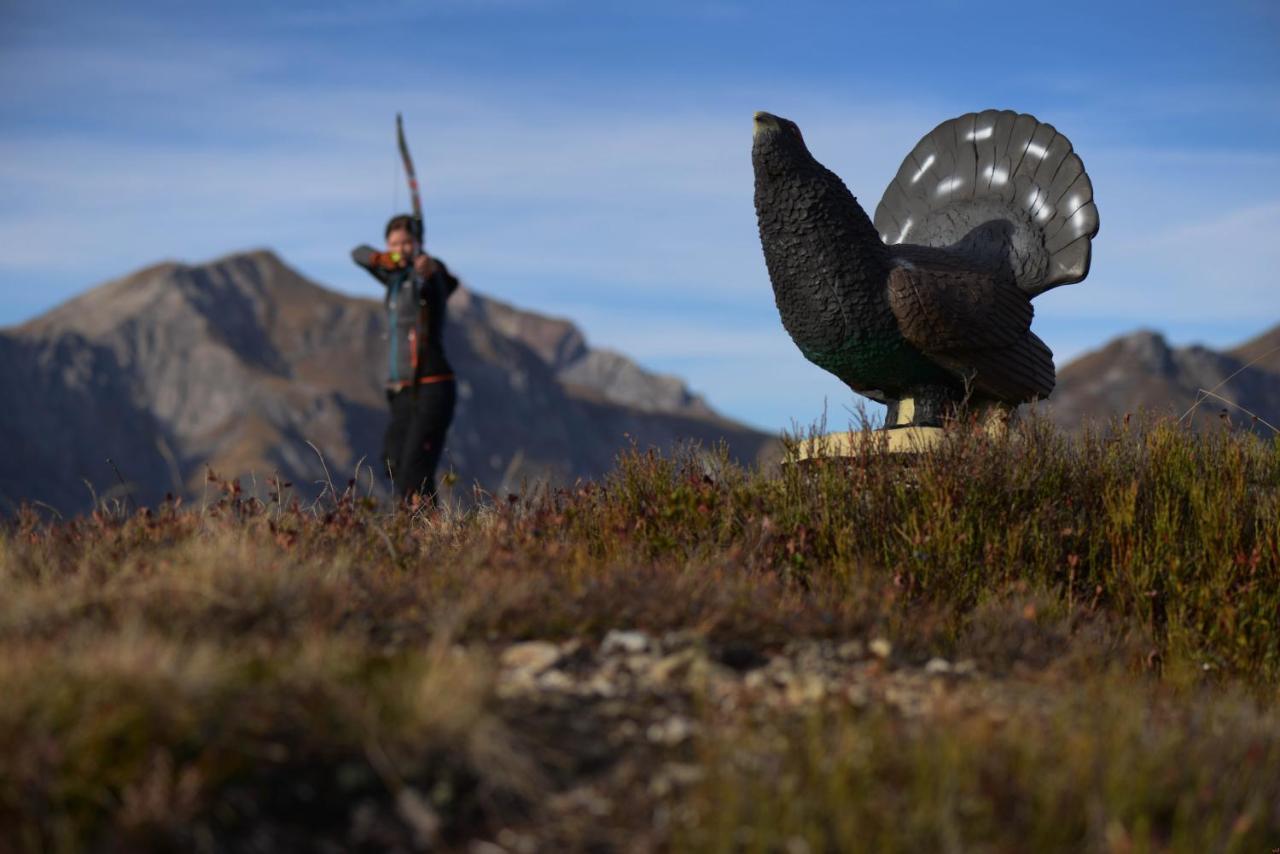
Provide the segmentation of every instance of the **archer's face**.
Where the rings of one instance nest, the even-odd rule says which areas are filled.
[[[416,247],[415,242],[407,229],[397,229],[389,234],[386,239],[386,245],[388,253],[398,253],[407,259],[413,255]]]

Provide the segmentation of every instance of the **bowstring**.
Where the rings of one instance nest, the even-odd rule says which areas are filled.
[[[395,216],[398,212],[398,192],[400,188],[401,176],[400,172],[401,166],[398,151],[393,157],[393,199],[392,210],[389,216]]]

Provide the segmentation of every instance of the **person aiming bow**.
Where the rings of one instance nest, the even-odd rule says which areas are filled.
[[[390,472],[397,497],[413,504],[417,495],[434,504],[436,500],[435,475],[456,402],[456,378],[445,354],[443,336],[447,301],[459,284],[441,260],[428,255],[423,246],[424,228],[417,185],[400,121],[397,115],[399,144],[409,182],[414,213],[394,216],[385,227],[385,252],[363,244],[352,251],[352,259],[384,286],[390,344],[389,348],[387,392],[391,418],[384,437],[384,464]]]

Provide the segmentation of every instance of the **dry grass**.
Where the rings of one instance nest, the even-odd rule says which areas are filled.
[[[1111,673],[1103,678],[1025,686],[984,705],[958,705],[921,719],[827,708],[805,715],[774,715],[725,727],[705,748],[701,764],[711,772],[690,798],[692,813],[677,847],[702,851],[1000,851],[1204,852],[1269,850],[1280,835],[1280,718],[1237,696],[1174,697]]]
[[[790,639],[890,637],[907,665],[933,656],[974,658],[983,672],[1015,682],[1037,673],[1033,703],[1012,702],[999,726],[969,709],[930,723],[844,709],[722,722],[702,747],[708,782],[675,811],[688,820],[674,844],[713,850],[816,850],[948,848],[1174,850],[1280,842],[1275,721],[1256,706],[1276,699],[1280,676],[1280,441],[1233,433],[1195,434],[1168,423],[1127,424],[1069,439],[1033,419],[1001,441],[963,433],[907,470],[878,458],[772,472],[741,470],[719,453],[668,458],[633,450],[604,482],[432,516],[390,513],[350,491],[306,508],[279,494],[264,503],[218,481],[207,507],[171,506],[48,524],[29,511],[0,533],[0,820],[16,850],[297,847],[323,837],[349,848],[383,848],[429,840],[447,847],[532,815],[542,782],[492,695],[492,645],[530,638],[597,640],[610,629],[691,630],[712,646],[775,650]]]

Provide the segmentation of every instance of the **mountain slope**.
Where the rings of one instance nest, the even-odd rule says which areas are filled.
[[[385,319],[380,302],[337,294],[306,280],[269,252],[259,250],[201,265],[159,264],[94,289],[19,327],[0,332],[0,356],[10,368],[0,379],[0,393],[16,404],[0,426],[4,447],[27,449],[0,462],[0,496],[8,506],[29,498],[69,511],[89,506],[89,483],[100,492],[125,479],[139,502],[155,502],[167,492],[199,495],[207,466],[224,476],[248,477],[261,491],[276,474],[310,496],[330,477],[341,490],[359,467],[361,488],[382,489],[379,455],[387,411],[382,386],[386,356]],[[676,379],[650,374],[619,355],[592,350],[572,323],[528,313],[463,290],[452,300],[446,345],[459,377],[459,403],[442,467],[455,470],[465,493],[474,482],[491,491],[515,489],[526,479],[565,482],[606,472],[628,433],[640,446],[669,444],[676,440],[727,441],[739,459],[753,460],[776,444],[765,434],[720,418]],[[613,372],[595,369],[603,360]]]
[[[1272,373],[1280,374],[1280,323],[1271,329],[1228,351],[1230,355],[1242,362]]]
[[[1118,338],[1068,363],[1059,371],[1057,387],[1048,401],[1049,415],[1058,423],[1073,430],[1089,420],[1101,421],[1145,410],[1181,417],[1190,410],[1205,390],[1218,397],[1207,396],[1190,417],[1196,425],[1221,424],[1223,416],[1234,425],[1254,427],[1250,412],[1266,422],[1280,426],[1280,349],[1280,325],[1234,349],[1222,353],[1201,346],[1171,347],[1161,334],[1145,330]],[[1270,434],[1263,424],[1255,427]]]

